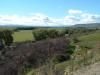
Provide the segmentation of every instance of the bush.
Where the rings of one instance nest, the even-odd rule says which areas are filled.
[[[79,41],[78,37],[73,37],[73,41],[74,43],[78,43]]]
[[[12,31],[8,30],[4,30],[6,31],[3,31],[3,38],[5,45],[9,46],[12,42],[13,44],[13,40]]]
[[[13,38],[12,33],[13,35],[12,31],[8,30],[4,30],[0,31],[0,42],[3,47],[3,44],[9,46],[12,42],[13,44]]]
[[[39,30],[34,30],[33,35],[36,41],[40,40],[48,38],[47,37],[47,30],[41,29],[37,29]]]
[[[53,38],[60,37],[65,35],[65,31],[58,31],[54,29],[47,29],[49,30],[45,29],[38,29],[33,31],[33,35],[36,41],[49,38]]]
[[[60,63],[70,59],[70,55],[68,54],[63,54],[65,55],[61,54],[63,55],[58,55],[52,58],[53,62],[56,63]]]
[[[4,45],[2,39],[0,39],[0,49],[1,51],[4,47]]]
[[[64,30],[59,31],[58,33],[59,37],[65,36],[65,34],[69,34],[66,32],[68,31],[64,29]]]
[[[48,33],[47,38],[55,38],[59,36],[58,33],[58,31],[53,29],[49,29],[51,30],[47,30],[47,35]]]

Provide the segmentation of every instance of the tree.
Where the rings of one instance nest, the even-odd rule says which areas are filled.
[[[47,30],[48,36],[48,38],[55,38],[59,36],[58,31],[53,29],[49,29],[51,30]]]
[[[13,44],[13,40],[12,31],[8,30],[4,30],[6,31],[3,31],[3,38],[5,45],[9,46],[12,42]]]
[[[36,41],[45,39],[50,38],[62,37],[63,36],[66,34],[65,31],[58,31],[54,29],[38,29],[33,31],[33,35]]]
[[[1,51],[4,47],[4,45],[2,39],[0,39],[0,49]]]
[[[33,31],[33,35],[36,41],[44,39],[48,38],[47,37],[47,30],[43,29],[38,29]]]
[[[13,38],[12,33],[13,35],[12,31],[8,30],[3,30],[1,31],[0,32],[0,44],[3,48],[3,44],[4,45],[8,46],[12,44],[10,43],[13,43]]]

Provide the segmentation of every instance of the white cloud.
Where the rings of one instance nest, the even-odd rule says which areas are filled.
[[[77,17],[73,16],[66,16],[64,19],[65,24],[72,25],[76,24],[79,20]]]
[[[71,25],[83,23],[100,23],[100,15],[98,14],[93,14],[89,13],[79,10],[72,10],[72,9],[68,11],[69,15],[68,13],[65,17],[61,18],[53,18],[43,14],[39,13],[32,13],[28,16],[21,16],[14,14],[16,15],[0,15],[0,24],[3,25],[11,24],[14,25],[12,24],[25,25],[40,26],[54,26],[67,25]]]
[[[81,20],[80,18],[81,22],[82,23],[100,23],[100,15],[87,13],[83,13],[81,16]]]
[[[68,13],[73,15],[76,14],[82,14],[82,11],[80,10],[75,10],[71,9],[67,11],[69,12]]]

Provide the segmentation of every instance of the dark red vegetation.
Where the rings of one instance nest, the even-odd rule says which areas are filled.
[[[40,65],[42,65],[46,62],[54,57],[61,57],[65,60],[66,58],[66,60],[69,59],[71,53],[69,53],[69,46],[70,42],[68,38],[67,40],[64,36],[63,38],[59,38],[44,40],[38,41],[34,43],[30,42],[23,42],[14,44],[9,47],[8,47],[4,49],[0,52],[0,75],[23,75],[22,73],[25,68],[27,68],[31,67],[36,68]],[[61,61],[63,61],[62,59]]]

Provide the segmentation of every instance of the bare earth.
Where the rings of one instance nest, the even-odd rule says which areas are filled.
[[[80,70],[78,70],[72,74],[75,75],[100,75],[100,62],[99,62],[97,63],[96,63],[92,65],[87,67]]]

